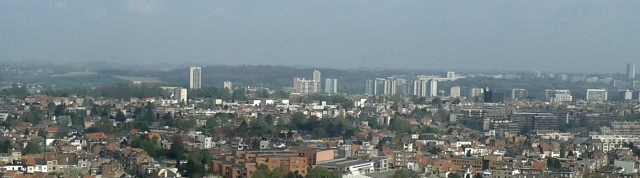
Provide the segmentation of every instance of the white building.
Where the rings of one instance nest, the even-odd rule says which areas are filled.
[[[447,74],[446,78],[456,78],[456,73],[453,71],[448,71]]]
[[[551,103],[556,103],[569,102],[573,101],[572,95],[571,94],[569,90],[546,90],[545,93]]]
[[[430,89],[429,92],[429,96],[432,97],[438,96],[438,89],[437,85],[438,81],[434,79],[431,79],[429,85]]]
[[[317,166],[341,172],[345,172],[346,174],[353,175],[359,175],[373,173],[375,172],[374,163],[375,162],[369,161],[354,160],[338,159],[334,159],[336,160],[320,163]]]
[[[413,95],[417,97],[427,97],[427,89],[428,84],[426,80],[418,80],[414,81]]]
[[[396,94],[396,90],[397,84],[395,78],[386,78],[388,79],[384,80],[384,95],[391,96]]]
[[[590,102],[607,101],[607,91],[604,89],[587,89],[586,98],[586,100]]]
[[[232,82],[227,80],[228,81],[224,81],[223,86],[223,88],[225,88],[229,90],[229,91],[233,91]]]
[[[627,64],[627,75],[629,79],[634,79],[635,77],[635,65],[631,63]]]
[[[470,96],[471,98],[478,97],[483,97],[484,89],[482,88],[472,88],[470,92]]]
[[[602,143],[602,147],[601,149],[606,152],[613,150],[618,147],[622,147],[624,143],[629,143],[636,142],[640,141],[640,136],[636,135],[623,135],[603,134],[594,134],[590,135],[591,139],[597,139],[601,141]]]
[[[316,82],[315,84],[318,85],[315,87],[319,90],[321,90],[321,81],[322,83],[321,78],[321,72],[317,70],[314,70],[312,78],[312,80]]]
[[[324,91],[326,93],[332,94],[330,93],[337,93],[337,79],[333,79],[328,78],[324,80],[326,81],[325,82]]]
[[[182,103],[187,104],[188,102],[188,95],[187,97],[188,90],[184,88],[178,88],[173,91],[174,99],[178,101],[178,103]]]
[[[201,88],[201,67],[190,67],[190,79],[189,77],[190,83],[190,89],[197,89]]]
[[[451,86],[450,93],[450,97],[455,98],[460,97],[460,91],[461,93],[460,89],[461,91],[460,87],[456,86],[452,87]]]
[[[317,82],[313,80],[309,80],[302,78],[304,79],[297,79],[295,84],[296,88],[294,88],[297,93],[305,94],[312,93],[317,93],[319,90],[319,82]]]

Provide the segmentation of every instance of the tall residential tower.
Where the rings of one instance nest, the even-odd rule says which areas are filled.
[[[629,79],[634,79],[635,77],[635,65],[631,63],[627,64],[627,75]]]
[[[190,76],[189,80],[190,80],[189,88],[192,89],[197,89],[201,88],[201,67],[190,67]]]

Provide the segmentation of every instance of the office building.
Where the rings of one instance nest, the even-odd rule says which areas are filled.
[[[456,98],[460,97],[461,88],[457,86],[453,86],[455,87],[451,87],[450,92],[450,97],[452,98]]]
[[[447,78],[456,78],[456,73],[453,71],[448,71],[446,77]]]
[[[483,92],[483,96],[485,104],[486,103],[500,103],[504,101],[504,92],[492,90],[488,88],[486,88]]]
[[[200,89],[201,87],[201,67],[190,67],[190,76],[189,81],[190,79],[190,86],[189,84],[190,89]]]
[[[413,89],[413,93],[414,97],[427,97],[428,84],[426,80],[418,80],[414,81]]]
[[[512,100],[523,99],[527,97],[527,91],[524,89],[512,89],[511,94],[511,98]]]
[[[607,101],[607,91],[604,89],[587,89],[586,98],[586,99],[588,102],[592,102]]]
[[[184,88],[176,88],[175,90],[174,88],[173,95],[174,99],[178,101],[178,103],[188,104],[188,98],[187,96],[188,90]]]
[[[627,75],[629,79],[634,79],[635,77],[635,65],[631,63],[627,64]]]
[[[224,81],[223,86],[223,88],[230,90],[228,91],[233,91],[232,82],[230,81]]]
[[[333,93],[337,93],[337,79],[333,79],[327,78],[325,81],[324,92],[329,94]]]
[[[433,79],[432,78],[429,82],[429,95],[430,97],[434,97],[438,96],[438,86],[437,88],[438,81]]]

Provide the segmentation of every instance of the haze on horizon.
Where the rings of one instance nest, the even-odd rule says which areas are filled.
[[[293,65],[344,68],[478,69],[497,70],[547,71],[624,73],[625,63],[640,63],[640,1],[519,1],[505,0],[483,1],[409,1],[349,0],[297,1],[192,1],[114,0],[88,1],[31,1],[7,0],[0,3],[0,61],[20,61],[25,59],[46,60],[61,62],[98,61],[130,62],[138,64],[153,63],[184,63],[242,65]]]

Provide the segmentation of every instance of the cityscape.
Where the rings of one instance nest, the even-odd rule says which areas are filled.
[[[554,2],[516,1],[463,2],[445,1],[414,2],[398,1],[312,1],[273,2],[124,0],[120,1],[54,2],[0,1],[0,107],[0,178],[367,178],[638,178],[640,166],[640,77],[636,77],[640,40],[640,2],[571,1]]]

